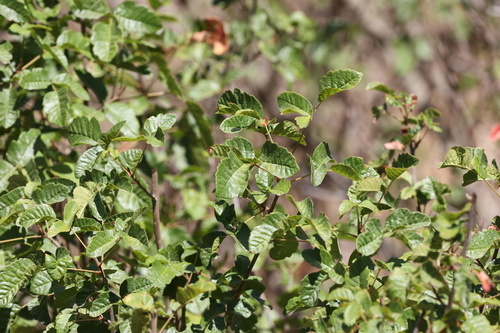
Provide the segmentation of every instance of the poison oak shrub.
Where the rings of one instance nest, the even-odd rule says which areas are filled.
[[[307,144],[306,132],[325,99],[359,84],[362,74],[347,68],[329,72],[320,79],[317,105],[295,92],[283,92],[276,98],[281,114],[294,114],[294,121],[270,118],[255,97],[237,88],[223,92],[218,100],[219,130],[233,136],[222,143],[213,143],[211,120],[196,101],[212,95],[234,78],[229,72],[202,78],[190,70],[202,60],[209,69],[227,49],[227,38],[218,21],[206,20],[203,31],[180,42],[182,47],[207,53],[179,76],[173,75],[165,59],[180,46],[161,47],[169,34],[162,32],[163,21],[172,19],[126,0],[111,11],[104,1],[74,1],[64,13],[59,3],[0,1],[1,24],[10,37],[0,45],[0,60],[3,64],[0,103],[0,245],[2,255],[0,277],[0,327],[2,331],[89,332],[226,332],[300,331],[305,332],[492,332],[498,329],[499,318],[496,282],[500,236],[497,217],[488,230],[474,230],[474,198],[457,212],[447,206],[448,187],[431,177],[416,179],[409,170],[417,166],[416,150],[428,131],[440,132],[437,109],[416,112],[417,97],[373,82],[367,88],[385,93],[385,104],[372,110],[375,118],[391,116],[401,123],[402,135],[391,139],[379,161],[368,161],[350,156],[339,162],[332,159],[327,142],[320,143],[308,159],[308,169],[301,171],[294,155],[297,146]],[[348,216],[348,224],[315,212],[312,198],[298,200],[288,194],[297,180],[319,186],[330,171],[352,180],[338,216]],[[463,186],[483,180],[495,193],[500,174],[495,160],[490,165],[481,148],[452,147],[440,167],[464,168]],[[253,272],[264,261],[272,264],[284,280],[283,293],[276,301],[266,298],[267,283]],[[383,262],[375,257],[385,237],[397,239],[409,249],[400,257]],[[301,281],[293,281],[293,264],[305,261],[312,269]],[[264,135],[265,142],[258,145],[237,133],[251,131]],[[339,238],[353,241],[356,249],[343,255],[339,247]],[[234,239],[234,258],[220,248],[226,238]],[[182,103],[183,107],[164,106],[166,92]],[[180,220],[198,224],[192,234],[177,225]],[[209,158],[220,158],[215,175],[209,175]],[[168,92],[147,90],[156,80],[163,84]],[[179,191],[172,195],[162,192],[161,185],[167,183]],[[274,142],[280,136],[292,142],[289,149]],[[70,29],[70,22],[80,24],[80,31]],[[279,203],[286,200],[291,204],[288,211]],[[177,205],[175,194],[180,193],[183,205]],[[388,191],[398,182],[398,193]]]

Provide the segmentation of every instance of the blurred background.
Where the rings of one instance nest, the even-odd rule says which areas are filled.
[[[364,73],[363,81],[354,89],[337,95],[321,105],[307,134],[310,144],[298,151],[303,169],[308,170],[306,158],[322,140],[329,143],[334,158],[338,161],[350,156],[361,156],[367,162],[380,156],[384,144],[400,133],[399,125],[387,116],[374,123],[370,107],[384,103],[384,93],[363,90],[366,84],[375,81],[383,82],[390,88],[416,94],[418,98],[415,114],[432,106],[442,113],[440,120],[443,133],[430,133],[416,152],[421,161],[416,170],[420,179],[433,174],[439,181],[449,184],[454,191],[450,202],[459,207],[466,201],[459,182],[461,173],[450,169],[437,170],[449,148],[455,145],[482,147],[490,159],[498,157],[498,145],[487,138],[494,124],[500,121],[500,98],[498,91],[500,60],[498,56],[500,36],[500,2],[483,0],[382,0],[369,2],[361,0],[318,0],[302,1],[272,0],[218,0],[212,1],[176,0],[158,10],[175,18],[164,37],[165,48],[171,47],[176,53],[169,65],[189,92],[189,97],[199,101],[209,117],[216,113],[219,92],[237,87],[257,97],[270,117],[280,117],[275,96],[286,90],[293,90],[306,96],[314,103],[317,97],[319,80],[329,69],[350,68]],[[298,196],[310,196],[315,200],[317,212],[323,211],[334,221],[338,216],[338,205],[345,197],[350,180],[330,173],[322,186],[313,188],[305,180],[296,191]],[[218,52],[206,47],[200,51],[200,43],[179,47],[194,30],[207,30],[207,19],[220,20],[227,35],[226,49]],[[498,206],[492,191],[478,183],[465,188],[466,192],[475,192],[478,196],[478,216],[484,228],[497,213]],[[214,142],[219,143],[226,138],[222,133]],[[294,145],[285,140],[279,144]]]

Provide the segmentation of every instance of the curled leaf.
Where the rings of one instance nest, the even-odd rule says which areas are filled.
[[[210,18],[202,21],[205,30],[195,32],[191,38],[191,41],[199,42],[203,42],[208,44],[212,46],[213,53],[216,55],[221,55],[225,53],[229,48],[228,37],[224,29],[224,23],[220,19],[216,18]]]

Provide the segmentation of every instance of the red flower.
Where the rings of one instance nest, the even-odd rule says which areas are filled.
[[[491,130],[489,136],[489,140],[494,141],[498,141],[500,138],[500,123],[497,123]]]

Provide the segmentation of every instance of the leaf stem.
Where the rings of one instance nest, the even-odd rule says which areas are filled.
[[[158,250],[162,249],[163,245],[161,237],[161,230],[160,225],[161,225],[159,205],[158,198],[159,198],[158,183],[158,176],[157,169],[152,169],[152,198],[154,226],[154,230],[156,245]]]

